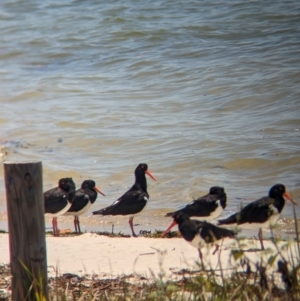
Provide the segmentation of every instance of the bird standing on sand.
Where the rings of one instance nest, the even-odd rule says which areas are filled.
[[[180,232],[182,236],[189,244],[198,249],[200,259],[203,267],[203,256],[201,250],[201,248],[207,245],[211,244],[215,244],[216,248],[213,252],[213,256],[218,250],[220,246],[215,242],[227,237],[232,238],[235,236],[234,231],[219,227],[205,221],[191,220],[189,216],[185,213],[179,212],[180,213],[175,213],[173,217],[175,222],[178,226]]]
[[[232,215],[227,218],[218,221],[218,225],[231,225],[235,224],[241,227],[251,229],[255,229],[259,228],[258,237],[261,245],[261,249],[264,250],[262,228],[268,228],[271,226],[275,225],[283,208],[285,204],[285,198],[292,202],[295,206],[296,204],[286,191],[285,185],[281,184],[277,184],[272,186],[269,192],[268,196],[263,197],[247,205],[238,212]]]
[[[72,203],[75,196],[75,184],[71,178],[63,178],[59,180],[58,187],[49,190],[44,193],[44,198],[45,214],[53,217],[52,221],[53,231],[53,236],[58,236],[59,232],[57,224],[57,217],[63,214],[68,211]]]
[[[103,192],[98,188],[97,189],[95,181],[91,180],[85,180],[82,184],[80,189],[76,190],[75,197],[70,208],[69,209],[64,215],[73,215],[74,217],[74,222],[75,232],[77,232],[81,233],[79,218],[79,216],[87,212],[95,201],[96,201],[97,197],[97,193],[99,193],[105,196]]]
[[[174,212],[167,213],[165,216],[167,217],[171,216],[172,218],[176,214],[180,212],[186,214],[190,217],[193,217],[197,219],[204,220],[211,220],[217,218],[221,214],[223,210],[226,206],[227,197],[225,191],[223,187],[214,186],[210,188],[209,193],[194,200],[181,209]],[[177,224],[173,221],[169,226],[162,234],[163,237]]]
[[[149,198],[149,195],[147,191],[147,187],[146,174],[151,177],[155,181],[157,181],[148,169],[148,164],[142,163],[136,167],[135,172],[135,182],[133,186],[123,195],[111,205],[98,211],[94,211],[93,214],[108,215],[130,215],[129,222],[133,237],[137,237],[134,231],[133,226],[133,219],[135,215],[143,210],[146,205]]]

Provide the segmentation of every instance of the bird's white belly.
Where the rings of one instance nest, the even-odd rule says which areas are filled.
[[[46,213],[45,216],[52,217],[57,217],[64,214],[68,211],[71,206],[71,203],[68,202],[66,206],[60,211],[56,213]]]
[[[191,241],[187,241],[189,244],[198,249],[201,249],[204,245],[205,247],[206,243],[204,239],[199,235],[196,235],[194,239]]]
[[[216,209],[214,210],[216,211],[210,212],[212,213],[208,216],[198,217],[200,216],[194,217],[191,218],[194,219],[202,221],[210,221],[215,219],[220,216],[221,212],[222,214],[223,209],[220,203],[220,199],[217,203],[218,205]]]
[[[271,215],[267,221],[263,223],[245,223],[237,226],[245,229],[256,229],[263,228],[270,229],[268,228],[275,226],[280,216],[278,213],[273,213],[275,214]]]
[[[218,205],[216,209],[215,208],[215,212],[214,210],[209,217],[210,220],[214,219],[218,217],[219,217],[223,210],[223,209],[220,203],[220,199],[218,202]]]
[[[77,212],[67,212],[63,215],[69,216],[70,215],[75,216],[79,216],[85,213],[90,209],[92,205],[90,201],[89,201],[86,206],[79,211]]]
[[[91,207],[92,205],[90,201],[89,201],[85,207],[80,210],[81,211],[76,212],[76,214],[73,214],[77,216],[78,216],[83,214],[87,212]]]

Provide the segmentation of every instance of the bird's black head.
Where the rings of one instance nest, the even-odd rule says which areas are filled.
[[[72,178],[62,178],[59,180],[58,187],[67,192],[75,191],[75,184]]]
[[[173,215],[174,223],[175,221],[178,225],[182,224],[185,221],[190,219],[188,215],[184,213],[180,212],[176,213]]]
[[[145,163],[141,163],[136,167],[135,172],[136,179],[139,179],[139,181],[143,181],[141,180],[144,179],[145,174],[146,174],[155,181],[157,182],[157,180],[156,179],[148,169],[148,165]]]
[[[68,199],[71,203],[75,197],[75,193],[76,187],[75,189],[75,184],[72,178],[63,178],[59,180],[59,182],[58,186],[63,190],[66,192],[68,192]]]
[[[277,184],[273,186],[272,186],[269,192],[269,197],[276,199],[283,199],[283,202],[280,202],[283,204],[281,210],[279,211],[281,211],[284,205],[284,198],[288,200],[295,205],[297,205],[296,203],[286,191],[285,186],[282,184]]]
[[[145,173],[146,173],[146,172],[148,169],[148,165],[145,163],[140,163],[136,168],[135,172],[141,172],[141,171]]]
[[[91,180],[84,180],[82,183],[81,187],[82,189],[89,188],[90,190],[94,190],[93,189],[96,185],[95,181]]]
[[[227,204],[227,196],[223,187],[215,186],[214,186],[210,188],[209,194],[214,195],[215,195],[219,198],[222,208],[225,209]]]
[[[220,195],[225,193],[223,192],[225,192],[223,187],[216,186],[212,186],[214,187],[211,187],[209,193],[213,195]]]
[[[92,191],[96,192],[96,197],[98,192],[99,193],[103,195],[104,197],[105,195],[97,186],[96,188],[96,184],[95,181],[91,180],[86,180],[82,182],[81,189],[88,189]]]
[[[269,191],[269,197],[274,198],[278,197],[282,197],[286,191],[286,189],[284,185],[282,184],[277,184],[273,186],[272,186],[270,190]]]

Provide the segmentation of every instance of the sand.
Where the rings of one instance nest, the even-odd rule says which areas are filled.
[[[133,274],[143,276],[149,279],[154,275],[157,276],[162,272],[167,279],[176,279],[177,273],[183,269],[194,270],[199,270],[199,262],[198,251],[187,243],[181,238],[147,238],[143,237],[133,238],[122,238],[116,237],[100,236],[94,233],[86,233],[78,236],[58,237],[46,236],[47,252],[47,256],[49,276],[55,276],[56,270],[59,274],[68,273],[73,273],[81,276],[87,274],[98,274],[99,276],[109,278]],[[235,261],[231,255],[231,251],[237,248],[237,241],[229,239],[224,241],[220,251],[216,255],[212,255],[213,248],[203,248],[204,260],[205,268],[210,268],[217,270],[220,268],[219,259],[223,270],[229,275],[236,264],[240,262],[239,260]],[[259,261],[267,262],[271,254],[276,254],[276,249],[273,243],[268,240],[264,241],[266,251],[253,251],[248,249],[259,248],[259,242],[252,239],[246,239],[241,241],[243,250],[250,250],[243,254],[249,259],[253,267]],[[9,255],[8,234],[0,234],[0,263],[9,263]],[[287,259],[297,260],[297,250],[295,242],[288,242],[282,241],[278,243],[281,249],[284,245],[289,244],[292,251],[292,256],[286,249],[282,251],[283,256]],[[273,266],[268,267],[270,272],[277,271],[277,259]]]

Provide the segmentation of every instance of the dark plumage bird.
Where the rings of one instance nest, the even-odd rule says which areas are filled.
[[[71,206],[67,212],[63,215],[73,215],[74,217],[74,222],[75,232],[77,232],[81,233],[79,218],[79,216],[87,212],[95,201],[96,201],[97,197],[97,193],[99,193],[105,196],[103,192],[98,188],[97,189],[95,181],[91,180],[85,180],[82,184],[80,189],[76,191],[75,197]]]
[[[285,198],[292,202],[295,206],[296,204],[286,191],[285,185],[280,184],[275,184],[269,191],[268,196],[263,197],[247,205],[238,212],[232,215],[225,219],[219,220],[218,223],[220,225],[237,225],[246,228],[255,229],[259,228],[258,236],[261,244],[261,249],[264,249],[262,233],[262,228],[268,228],[273,225],[275,225],[283,208],[285,204]]]
[[[216,243],[217,241],[227,237],[232,238],[235,236],[234,231],[219,227],[205,221],[191,220],[189,216],[184,213],[181,212],[174,214],[173,219],[174,217],[174,221],[178,226],[179,230],[183,238],[190,244],[194,247],[198,249],[200,260],[201,258],[201,262],[203,258],[201,248],[209,244],[215,244],[216,248],[213,253],[214,255],[220,246]]]
[[[167,213],[165,216],[167,217],[169,216],[174,217],[174,215],[180,212],[186,214],[190,217],[194,217],[198,219],[205,220],[211,220],[217,218],[221,214],[223,210],[226,206],[227,197],[225,191],[223,187],[214,186],[210,188],[209,193],[194,200],[181,209],[174,212]],[[166,235],[170,231],[172,227],[176,224],[173,222],[162,234],[162,236]]]
[[[147,187],[146,174],[156,181],[155,177],[151,173],[148,169],[148,164],[142,163],[136,167],[135,172],[135,182],[133,186],[123,195],[111,205],[107,207],[97,211],[93,212],[93,214],[108,215],[130,215],[129,222],[130,227],[132,232],[132,236],[136,237],[133,227],[133,219],[136,214],[143,210],[146,205],[149,198],[149,195],[147,191]]]
[[[57,222],[57,217],[64,214],[70,208],[72,203],[75,196],[75,184],[71,178],[61,178],[58,183],[58,187],[49,190],[44,192],[44,196],[45,214],[53,217],[52,221],[53,229],[53,235],[58,237],[59,233]]]

